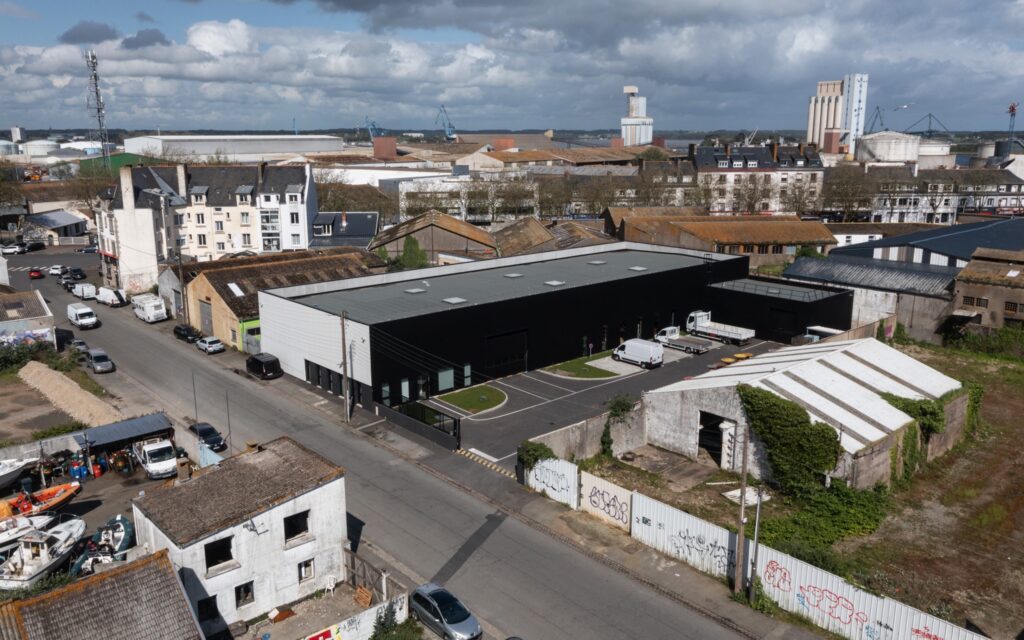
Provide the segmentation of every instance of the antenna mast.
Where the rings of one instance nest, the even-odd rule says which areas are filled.
[[[87,97],[87,110],[91,116],[95,117],[97,124],[96,136],[101,144],[101,150],[103,157],[103,164],[108,169],[110,165],[108,142],[108,135],[105,123],[105,108],[99,87],[98,61],[94,50],[89,50],[85,57],[90,76]]]

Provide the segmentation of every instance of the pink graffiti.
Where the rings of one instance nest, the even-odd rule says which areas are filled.
[[[818,609],[830,617],[844,624],[849,624],[854,620],[861,624],[867,622],[867,616],[862,612],[855,611],[854,607],[851,601],[826,589],[808,585],[800,586],[801,593],[804,597],[804,602],[807,607]]]
[[[927,625],[922,629],[913,628],[912,632],[912,636],[916,638],[921,638],[925,640],[944,640],[942,637],[932,633],[929,627]]]
[[[783,567],[776,561],[772,560],[766,566],[764,577],[765,582],[779,590],[785,592],[791,592],[791,576],[789,571]]]

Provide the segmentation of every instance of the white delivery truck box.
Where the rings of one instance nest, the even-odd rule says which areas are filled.
[[[132,297],[131,302],[134,311],[137,317],[149,323],[159,322],[167,319],[168,315],[166,309],[163,299],[159,296],[154,294],[140,294]]]
[[[84,300],[96,298],[96,288],[94,285],[87,283],[76,283],[72,291],[73,295]]]
[[[67,308],[67,316],[70,323],[76,327],[84,329],[97,326],[99,321],[94,311],[87,305],[79,302],[69,304]]]
[[[614,360],[619,360],[638,365],[644,368],[652,369],[662,365],[663,361],[664,348],[662,343],[639,339],[630,339],[618,346],[613,352],[612,356]]]
[[[123,289],[117,289],[106,287],[100,287],[97,292],[96,296],[97,302],[113,307],[118,307],[128,305],[127,298]]]

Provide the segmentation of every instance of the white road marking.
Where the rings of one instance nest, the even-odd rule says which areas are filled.
[[[515,386],[502,381],[495,381],[495,383],[521,392],[546,401],[549,399],[534,393],[519,388]]]
[[[510,416],[553,402],[565,399],[583,392],[592,390],[610,384],[616,383],[634,376],[646,373],[646,370],[641,370],[634,373],[621,376],[607,382],[576,391],[571,392],[565,395],[551,399],[546,399],[542,402],[503,414],[499,415],[482,418],[469,417],[465,418],[467,421],[480,422],[493,420]]]
[[[473,448],[469,448],[468,451],[472,453],[493,463],[497,463],[498,460],[487,454],[477,449]]]
[[[503,457],[496,460],[495,462],[498,463],[509,458],[517,455],[517,451],[507,455]]]
[[[531,376],[526,373],[523,373],[522,376],[548,385],[568,392],[572,392],[572,389],[559,386],[538,378]]]
[[[451,411],[457,414],[460,418],[469,416],[471,414],[449,403],[435,397],[427,399],[426,402],[435,404],[439,408],[446,411]]]
[[[318,407],[322,406],[328,403],[328,400],[324,399],[320,400],[320,401],[313,403],[313,406]]]
[[[386,421],[386,419],[381,419],[376,421],[362,426],[357,428],[358,431],[364,431],[369,428]]]

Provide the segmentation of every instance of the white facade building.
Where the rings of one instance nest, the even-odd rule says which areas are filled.
[[[844,103],[844,110],[843,129],[847,132],[846,141],[851,155],[855,154],[857,142],[864,132],[867,104],[868,82],[869,78],[868,74],[849,74],[844,77],[843,85]]]
[[[646,98],[638,95],[638,86],[625,86],[623,91],[628,97],[628,115],[621,119],[621,136],[625,147],[648,145],[653,142],[653,118],[646,115]]]
[[[842,139],[848,146],[848,153],[855,154],[857,141],[863,134],[865,125],[868,82],[868,74],[847,74],[842,81],[822,81],[817,84],[817,94],[809,99],[806,142],[815,144],[820,148],[825,147],[825,130],[834,129],[841,131]]]
[[[106,283],[131,292],[143,291],[157,284],[159,263],[170,260],[201,261],[214,260],[240,251],[265,252],[304,249],[309,246],[309,223],[315,216],[319,206],[311,166],[268,167],[264,165],[191,167],[178,165],[174,167],[123,167],[120,172],[120,185],[110,210],[97,214],[99,250],[103,257],[103,272]]]
[[[326,135],[158,135],[129,138],[125,140],[125,152],[152,157],[167,157],[184,161],[201,161],[213,156],[223,158],[231,162],[255,162],[286,159],[302,153],[328,152],[335,153],[343,151],[346,147],[342,138]]]
[[[252,620],[275,608],[310,596],[335,581],[340,584],[346,577],[342,551],[347,543],[346,503],[344,470],[285,436],[225,460],[196,477],[177,482],[174,486],[151,488],[132,503],[138,545],[152,552],[166,549],[205,634],[210,635],[239,620]]]
[[[25,137],[24,129],[19,126],[12,126],[10,130],[11,132],[11,138],[13,143],[19,143],[23,142],[26,138]]]

